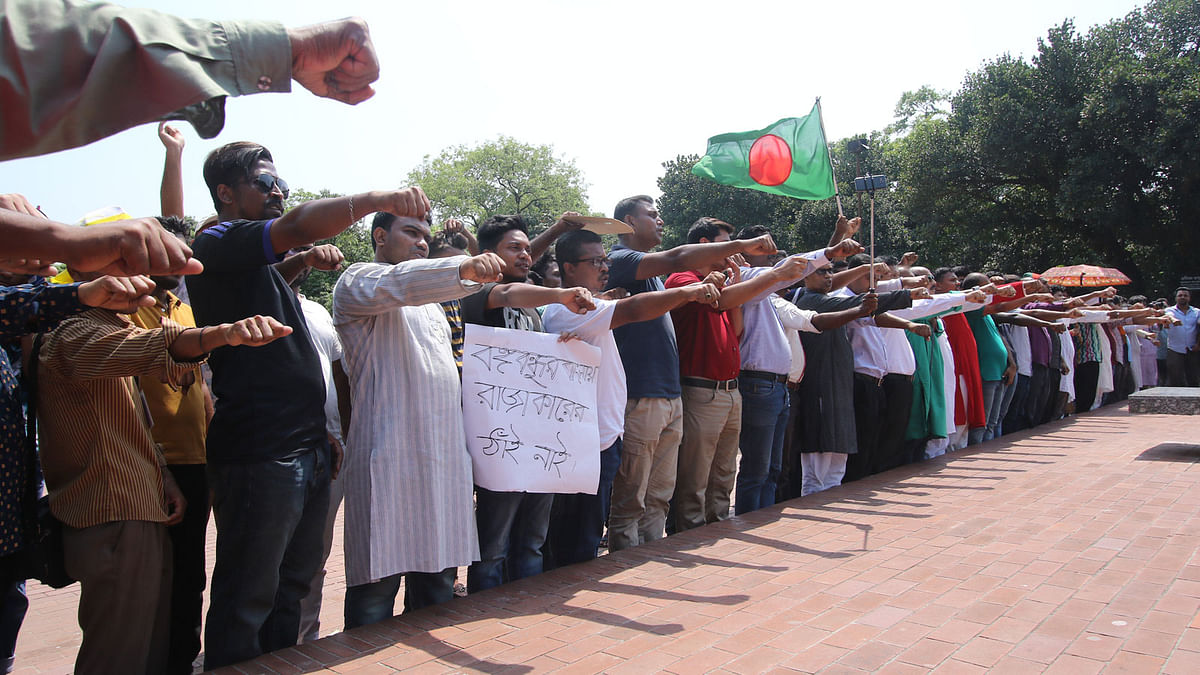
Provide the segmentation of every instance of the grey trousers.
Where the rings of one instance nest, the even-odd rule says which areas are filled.
[[[103,673],[139,674],[164,672],[167,657],[172,573],[170,547],[166,526],[160,523],[141,521],[117,521],[81,529],[64,527],[64,549],[67,572],[81,583],[78,616],[83,635],[74,670],[80,674]]]

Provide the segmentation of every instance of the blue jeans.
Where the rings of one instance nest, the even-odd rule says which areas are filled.
[[[994,381],[983,381],[982,386],[984,405],[984,409],[986,416],[986,429],[983,436],[982,441],[988,441],[994,439],[998,434],[1002,408],[1004,400],[1002,379]]]
[[[393,617],[395,600],[403,577],[405,584],[404,611],[411,611],[435,604],[446,602],[454,598],[453,587],[457,568],[451,567],[440,572],[430,573],[412,572],[388,576],[375,582],[347,587],[344,609],[345,630],[381,621]]]
[[[330,483],[328,446],[308,451],[293,459],[235,464],[209,464],[207,470],[213,497],[213,512],[217,528],[215,565],[210,590],[210,607],[205,624],[205,670],[253,658],[263,653],[296,644],[300,620],[300,603],[309,591],[310,583],[321,564],[324,522],[328,508]]]
[[[468,570],[468,592],[473,593],[497,586],[503,583],[539,574],[543,571],[541,550],[545,542],[554,495],[522,492],[497,492],[476,486],[476,517],[481,560],[471,564]],[[506,578],[506,560],[509,561]]]
[[[620,463],[622,441],[620,437],[609,447],[600,453],[600,470],[597,494],[555,494],[547,541],[547,558],[544,563],[546,570],[595,559],[609,511],[612,486]]]
[[[782,464],[783,446],[789,412],[789,397],[786,383],[770,381],[755,377],[741,376],[738,381],[742,399],[742,425],[740,435],[741,460],[736,482],[735,514],[741,515],[774,504],[777,483]]]

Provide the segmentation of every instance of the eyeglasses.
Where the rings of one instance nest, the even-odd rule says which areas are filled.
[[[580,263],[588,263],[598,269],[611,266],[611,259],[607,257],[592,257],[590,258],[585,258],[569,261],[565,261],[563,262]]]
[[[257,176],[250,180],[250,184],[263,193],[268,194],[277,186],[284,198],[288,197],[290,192],[288,184],[283,179],[264,173]]]

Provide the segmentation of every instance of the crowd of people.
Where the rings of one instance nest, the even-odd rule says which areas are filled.
[[[611,215],[630,229],[612,246],[565,215],[535,237],[521,215],[493,214],[476,229],[452,220],[435,232],[430,201],[420,188],[378,190],[284,207],[289,190],[268,149],[254,142],[228,143],[207,155],[202,173],[216,213],[192,233],[183,220],[182,136],[160,124],[166,155],[160,217],[74,229],[51,221],[21,195],[0,195],[3,283],[0,292],[0,644],[10,662],[27,604],[20,554],[29,544],[32,487],[40,469],[52,514],[61,522],[66,571],[80,583],[78,672],[191,672],[204,629],[205,668],[224,666],[319,636],[321,598],[336,516],[343,502],[347,629],[391,617],[403,581],[405,610],[452,601],[461,566],[467,594],[596,557],[604,540],[617,551],[1095,408],[1157,383],[1197,387],[1197,311],[1181,287],[1172,306],[1103,289],[1074,295],[1035,278],[957,267],[921,267],[917,253],[871,258],[855,240],[861,221],[839,217],[825,246],[791,256],[777,249],[768,225],[701,218],[689,228],[686,244],[659,251],[664,223],[651,196],[622,199]],[[463,425],[461,375],[466,323],[583,339],[602,353],[597,386],[598,441],[600,472],[595,491],[579,494],[500,492],[474,485]],[[287,32],[268,26],[220,31],[261,49],[256,69],[223,69],[206,53],[203,73],[172,58],[141,57],[189,72],[165,112],[198,103],[212,115],[217,92],[278,91],[280,82],[266,74],[290,40],[292,78],[318,94],[353,103],[368,97],[377,69],[364,23],[348,21]],[[95,120],[85,107],[3,140],[6,158],[67,147],[148,119]],[[328,240],[367,217],[375,259],[350,265]],[[330,312],[297,290],[312,269],[339,272]],[[30,31],[82,25],[115,9],[99,2],[86,11],[65,2],[70,11],[31,25]],[[217,531],[212,582],[205,579],[206,529],[211,510]],[[216,33],[210,26],[170,25],[177,43]],[[135,13],[128,21],[153,33],[156,16]],[[14,1],[13,21],[39,9]],[[101,73],[134,72],[118,61]]]
[[[434,232],[430,202],[419,188],[367,192],[283,208],[289,191],[265,146],[230,142],[209,154],[203,172],[216,212],[192,234],[182,216],[182,136],[164,123],[158,133],[166,150],[160,228],[193,250],[204,271],[193,275],[109,276],[69,267],[53,279],[8,276],[3,292],[8,376],[24,370],[24,385],[6,379],[6,477],[25,475],[23,394],[36,409],[41,467],[53,514],[63,522],[67,572],[81,583],[79,671],[109,671],[144,662],[148,671],[189,672],[199,651],[208,513],[216,519],[216,557],[205,621],[205,667],[219,667],[319,636],[321,596],[336,514],[344,501],[347,629],[391,617],[403,581],[406,610],[454,599],[457,569],[466,566],[466,593],[596,558],[605,536],[611,552],[631,547],[1114,402],[1157,382],[1194,386],[1198,316],[1183,288],[1174,306],[1118,297],[1113,287],[1072,296],[1035,278],[951,267],[920,267],[916,253],[870,258],[856,240],[860,219],[839,218],[826,246],[793,256],[777,249],[768,227],[701,218],[689,228],[686,244],[658,251],[664,223],[651,196],[622,199],[612,215],[631,230],[606,251],[602,236],[574,225],[569,212],[535,237],[520,215],[492,215],[474,231],[453,219]],[[568,495],[493,491],[474,484],[462,420],[461,375],[466,323],[581,339],[601,349],[597,397],[599,446],[600,476],[594,492]],[[332,313],[298,293],[311,269],[340,271],[345,256],[326,240],[367,217],[375,260],[349,265],[336,280]],[[21,500],[8,500],[1,513],[10,550],[21,540]],[[25,603],[13,577],[3,613]],[[4,207],[31,211],[27,199],[8,194]]]

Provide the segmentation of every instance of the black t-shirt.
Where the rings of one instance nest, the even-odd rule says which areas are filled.
[[[502,307],[486,310],[487,297],[498,283],[492,282],[483,285],[480,291],[460,300],[462,320],[466,323],[519,330],[529,330],[544,333],[540,317],[535,310],[527,308],[514,308]]]
[[[213,392],[217,399],[215,413],[207,434],[207,461],[211,463],[239,463],[292,458],[311,448],[327,448],[324,411],[325,387],[320,364],[297,297],[272,265],[283,258],[273,251],[269,232],[273,221],[236,221],[220,223],[200,233],[193,244],[194,256],[204,264],[204,273],[187,277],[187,288],[198,327],[232,322],[258,314],[272,317],[294,329],[292,334],[261,347],[224,347],[214,350],[208,360],[213,372]]]

